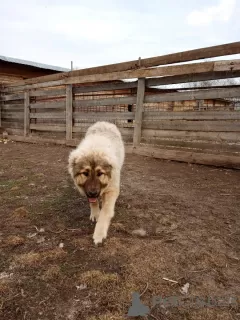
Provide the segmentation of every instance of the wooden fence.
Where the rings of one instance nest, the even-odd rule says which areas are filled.
[[[76,145],[92,123],[101,120],[113,122],[118,126],[127,145],[127,151],[167,159],[240,168],[240,113],[238,108],[240,99],[240,85],[224,87],[190,89],[185,87],[180,90],[168,89],[161,90],[155,87],[161,85],[240,77],[240,60],[230,60],[177,64],[176,63],[225,55],[240,53],[240,42],[200,49],[169,55],[99,67],[85,69],[30,79],[10,84],[0,89],[1,97],[1,125],[10,135],[12,139],[33,142],[43,141],[60,143],[70,145]]]

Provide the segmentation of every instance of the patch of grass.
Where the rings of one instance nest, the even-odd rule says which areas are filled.
[[[51,265],[44,273],[41,278],[42,278],[42,280],[46,281],[50,281],[56,279],[57,279],[61,276],[62,278],[61,268],[57,265]]]
[[[103,314],[98,316],[93,316],[87,319],[92,320],[124,320],[125,318],[119,314],[105,313],[107,314]]]
[[[8,238],[4,241],[5,245],[11,246],[14,247],[21,245],[25,243],[25,239],[24,238],[19,236],[14,235],[12,236],[6,237]]]
[[[36,252],[32,252],[31,250],[31,252],[23,254],[17,255],[14,258],[14,264],[18,267],[31,267],[38,266],[42,259],[41,254]]]
[[[113,273],[108,273],[102,272],[98,270],[90,270],[92,271],[87,271],[81,274],[79,278],[80,281],[85,284],[89,287],[97,288],[101,288],[112,287],[117,284],[119,280],[119,276],[117,274]]]
[[[0,282],[0,296],[3,295],[4,295],[10,291],[10,280],[8,279],[1,279]]]
[[[41,253],[32,251],[28,253],[17,255],[15,256],[13,261],[15,266],[18,267],[22,268],[27,267],[38,267],[40,263],[42,263],[47,260],[53,261],[58,259],[61,258],[67,254],[64,250],[60,248],[55,248],[57,249],[54,249],[42,252]]]

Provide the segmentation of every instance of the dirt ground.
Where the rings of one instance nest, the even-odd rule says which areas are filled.
[[[94,225],[89,219],[89,208],[86,199],[82,198],[74,188],[66,170],[67,158],[71,149],[63,146],[26,144],[9,142],[0,146],[0,320],[61,320],[80,320],[137,319],[172,320],[222,319],[227,320],[240,319],[239,299],[240,295],[240,171],[165,161],[133,155],[127,155],[122,176],[122,190],[116,206],[116,214],[111,224],[107,239],[103,246],[95,247],[92,240]],[[132,293],[135,291],[141,294],[141,301],[149,308],[145,316],[126,316],[132,303]]]

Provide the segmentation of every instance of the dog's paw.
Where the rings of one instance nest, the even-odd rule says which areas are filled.
[[[102,243],[105,238],[106,240],[107,235],[107,231],[103,228],[100,228],[102,229],[96,227],[93,237],[93,240],[95,245],[100,244]]]

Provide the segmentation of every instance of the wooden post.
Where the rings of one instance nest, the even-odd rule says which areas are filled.
[[[26,91],[24,94],[24,136],[28,136],[30,131],[30,98],[29,91]]]
[[[133,140],[133,146],[135,147],[140,144],[141,138],[142,119],[143,107],[145,91],[145,78],[140,78],[138,79],[137,98],[136,106],[135,119],[134,131]]]
[[[71,140],[72,138],[73,117],[73,109],[72,111],[73,106],[72,85],[66,85],[66,140]]]

